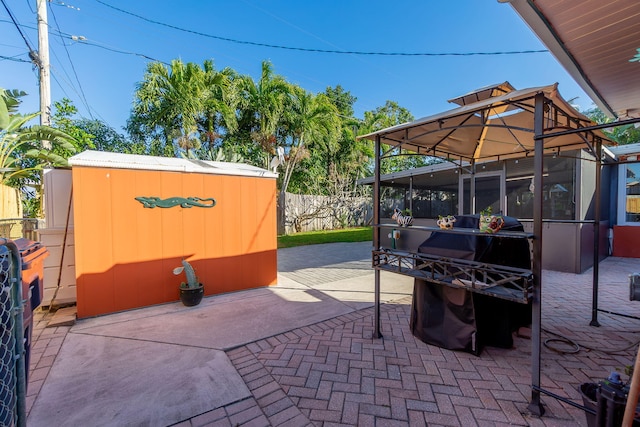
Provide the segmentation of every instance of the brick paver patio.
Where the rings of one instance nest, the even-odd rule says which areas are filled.
[[[181,426],[427,426],[586,426],[585,412],[544,394],[542,399],[546,412],[543,417],[533,416],[527,409],[531,394],[531,341],[526,330],[514,337],[514,347],[510,349],[485,347],[480,356],[444,349],[423,343],[412,335],[408,327],[411,297],[404,297],[382,306],[382,339],[372,339],[374,308],[367,308],[228,350],[227,355],[252,393],[250,397],[196,416],[176,425]],[[582,404],[578,386],[584,382],[596,382],[604,378],[613,370],[621,371],[635,359],[640,323],[636,318],[599,313],[600,327],[588,326],[591,315],[591,272],[580,275],[544,271],[543,280],[543,341],[561,335],[580,344],[580,351],[574,354],[555,350],[571,350],[572,346],[562,341],[555,341],[542,349],[542,385],[544,389]],[[628,270],[640,266],[640,261],[609,258],[601,264],[600,308],[636,316],[640,302],[628,301]],[[37,317],[27,404],[31,406],[64,338],[68,327],[44,328],[48,314],[40,312]]]
[[[546,412],[543,417],[533,416],[527,409],[531,395],[531,341],[528,334],[515,335],[513,349],[485,347],[480,356],[444,349],[424,343],[413,336],[408,328],[411,297],[382,306],[382,340],[373,339],[373,307],[266,339],[229,351],[228,355],[253,393],[253,399],[244,403],[257,416],[247,425],[300,426],[408,426],[587,426],[585,414],[582,410],[543,394],[542,399]],[[574,350],[570,344],[561,340],[542,347],[542,388],[582,404],[578,388],[582,382],[598,382],[614,369],[620,371],[635,359],[640,321],[634,319],[600,313],[601,328],[590,327],[591,280],[590,273],[579,275],[544,271],[543,340],[559,338],[554,332],[580,343],[581,350],[575,354],[562,352]],[[625,262],[610,257],[601,276],[600,308],[616,307],[623,312],[635,313],[638,303],[628,301],[628,284],[615,268],[622,268]],[[191,419],[191,425],[235,425],[233,416],[220,413],[220,418],[201,423],[205,418]],[[620,350],[613,353],[600,351]]]

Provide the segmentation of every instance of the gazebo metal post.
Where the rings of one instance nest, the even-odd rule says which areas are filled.
[[[475,188],[476,166],[475,159],[471,159],[471,164],[470,187],[470,199],[469,201],[470,205],[468,210],[469,214],[476,214],[476,201]],[[464,183],[462,187],[464,188]],[[464,206],[464,201],[463,204]]]
[[[600,326],[597,318],[598,316],[598,298],[599,276],[599,258],[600,236],[601,202],[601,177],[602,155],[602,142],[599,138],[596,139],[594,148],[596,160],[596,169],[595,178],[596,182],[595,201],[594,224],[594,253],[593,264],[592,307],[592,318],[589,326]]]
[[[376,250],[380,248],[380,229],[379,227],[380,221],[380,150],[381,150],[380,135],[376,135],[375,140],[375,156],[374,177],[373,200],[373,249]],[[374,309],[374,327],[373,338],[382,338],[380,327],[380,269],[374,268],[375,288],[374,292],[375,296]]]
[[[408,199],[409,203],[409,210],[411,211],[411,215],[413,215],[413,175],[409,177],[409,195]]]
[[[532,381],[532,396],[528,409],[535,415],[541,416],[545,413],[540,399],[541,357],[541,311],[542,239],[543,193],[544,123],[544,109],[545,99],[544,94],[538,93],[535,98],[534,127],[535,154],[534,159],[534,210],[533,214],[534,224],[532,272],[533,276],[532,317],[531,357]]]

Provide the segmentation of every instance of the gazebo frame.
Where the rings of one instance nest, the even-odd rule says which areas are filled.
[[[406,149],[422,155],[430,155],[458,162],[469,161],[474,172],[476,160],[502,159],[534,156],[534,188],[543,189],[543,161],[545,153],[585,148],[596,158],[595,188],[593,285],[591,326],[600,326],[597,319],[598,307],[599,250],[601,207],[600,187],[602,160],[602,143],[607,140],[600,129],[640,122],[638,118],[605,125],[595,125],[561,98],[555,85],[511,92],[471,103],[447,112],[364,135],[375,143],[375,162],[373,196],[374,211],[373,250],[372,255],[375,272],[375,295],[374,338],[381,338],[380,319],[380,270],[386,270],[417,277],[425,266],[447,272],[447,266],[437,259],[425,260],[416,254],[400,253],[392,249],[381,248],[380,230],[388,225],[380,223],[380,172],[381,160],[393,156],[396,149]],[[539,397],[543,393],[577,407],[586,409],[580,405],[541,388],[541,322],[543,197],[541,191],[534,191],[533,234],[497,232],[496,237],[532,239],[532,268],[530,272],[530,285],[524,293],[532,306],[532,344],[531,359],[532,391],[529,410],[536,415],[544,415],[544,408]],[[461,141],[454,137],[459,129],[467,131],[471,129],[479,130],[476,141]],[[465,232],[460,229],[448,231],[433,227],[419,227],[422,231]],[[497,128],[501,130],[496,135],[504,140],[491,140],[491,131]],[[523,126],[522,114],[528,115],[528,125]],[[391,146],[389,150],[382,152],[383,144]],[[497,117],[499,124],[490,123]],[[526,279],[527,273],[519,272]],[[490,269],[497,266],[484,266]],[[481,290],[470,288],[476,292]]]

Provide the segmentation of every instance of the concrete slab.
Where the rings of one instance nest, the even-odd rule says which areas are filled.
[[[111,315],[108,319],[98,318],[79,321],[72,331],[77,333],[134,339],[215,349],[228,349],[297,328],[325,320],[353,311],[352,307],[316,290],[308,288],[291,289],[287,288],[272,287],[249,292],[235,294],[219,299],[213,298],[195,307],[185,307],[178,303],[171,307],[165,306],[162,310],[143,309],[134,314],[135,322],[124,313],[117,320]]]
[[[28,417],[28,426],[82,426],[89,425],[112,426],[153,426],[170,425],[250,396],[250,392],[224,352],[203,348],[180,346],[154,342],[69,333]]]
[[[278,251],[278,272],[285,273],[296,272],[301,269],[322,268],[328,268],[332,266],[341,269],[371,269],[371,260],[372,242],[341,242],[335,243],[311,245],[280,249]]]
[[[68,307],[57,310],[49,322],[47,327],[71,326],[76,323],[77,306],[71,306],[73,307]]]
[[[374,287],[374,273],[372,270],[370,273],[356,277],[344,279],[338,281],[313,285],[313,288],[352,307],[355,311],[372,306],[375,300]],[[414,279],[410,277],[400,275],[386,272],[381,272],[380,284],[381,292],[380,297],[382,302],[388,302],[412,295]]]

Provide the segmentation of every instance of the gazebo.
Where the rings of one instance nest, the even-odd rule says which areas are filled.
[[[373,197],[374,206],[373,265],[375,269],[375,297],[374,336],[380,339],[380,270],[387,270],[419,278],[425,265],[444,273],[451,267],[458,269],[472,269],[486,273],[487,268],[500,277],[498,285],[508,283],[520,291],[512,299],[532,304],[532,398],[529,409],[540,416],[544,411],[540,401],[541,339],[541,279],[543,197],[541,191],[534,191],[533,233],[499,232],[494,236],[530,240],[532,245],[532,267],[530,271],[509,271],[493,265],[481,267],[451,260],[427,258],[416,252],[403,252],[381,247],[380,231],[392,225],[380,223],[380,166],[383,159],[396,155],[411,154],[434,156],[462,165],[468,163],[473,175],[477,162],[534,156],[534,188],[543,188],[543,161],[545,154],[581,149],[589,151],[599,164],[602,160],[602,144],[607,141],[600,128],[569,105],[558,93],[557,84],[518,90],[504,83],[475,91],[451,100],[461,106],[452,110],[361,136],[375,142],[375,163]],[[593,289],[594,307],[597,307],[599,222],[600,218],[600,167],[596,167],[596,191],[595,200]],[[433,227],[413,227],[428,231],[443,231]],[[482,289],[470,288],[472,292],[492,294]],[[443,232],[465,233],[461,228]],[[465,232],[477,233],[476,229]],[[447,286],[457,286],[448,282]]]

